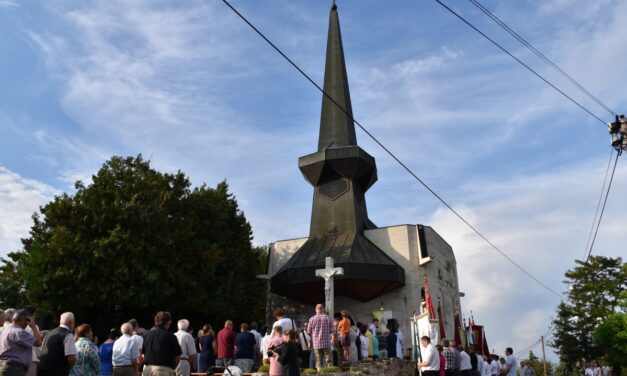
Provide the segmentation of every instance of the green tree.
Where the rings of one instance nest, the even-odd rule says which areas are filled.
[[[563,281],[569,286],[569,301],[560,303],[557,309],[557,316],[554,321],[554,326],[552,346],[558,349],[560,360],[568,370],[572,369],[581,358],[589,359],[596,359],[604,354],[605,350],[601,344],[594,340],[593,335],[597,327],[615,313],[619,307],[619,296],[627,287],[627,269],[620,258],[610,258],[602,256],[591,256],[588,262],[577,260],[575,268],[564,273],[567,280]]]
[[[140,155],[134,158],[111,157],[92,178],[92,184],[76,183],[76,194],[61,194],[34,215],[29,237],[23,240],[23,249],[9,254],[0,270],[0,300],[6,305],[33,304],[44,314],[56,315],[66,310],[75,312],[78,322],[89,322],[102,332],[126,319],[137,317],[150,327],[155,310],[168,309],[177,317],[185,316],[198,324],[202,321],[218,323],[225,319],[250,320],[264,310],[264,284],[256,279],[265,256],[264,250],[251,246],[252,231],[225,181],[212,188],[203,185],[192,190],[190,180],[181,172],[169,174],[156,171]]]
[[[619,374],[618,370],[620,367],[627,368],[627,291],[623,291],[620,296],[622,303],[622,312],[618,312],[611,315],[604,321],[598,325],[594,332],[594,340],[606,351],[608,363],[614,368],[615,374]]]

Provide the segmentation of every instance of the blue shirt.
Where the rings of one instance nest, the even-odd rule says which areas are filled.
[[[517,362],[516,358],[512,355],[508,355],[506,359],[506,365],[508,365],[511,367],[510,368],[506,376],[516,376],[517,372]]]
[[[253,334],[248,331],[237,333],[235,342],[236,346],[236,351],[235,355],[236,359],[254,359],[254,349],[256,344],[256,340]]]
[[[127,334],[123,334],[120,338],[116,340],[113,346],[112,359],[112,364],[117,367],[122,366],[127,366],[132,365],[132,360],[137,359],[140,355],[139,350],[136,343],[131,336]]]

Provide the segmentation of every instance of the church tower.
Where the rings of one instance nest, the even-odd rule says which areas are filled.
[[[315,270],[323,267],[325,257],[332,256],[337,266],[344,268],[344,276],[335,281],[335,294],[361,301],[367,301],[405,285],[404,270],[381,250],[364,236],[364,231],[377,228],[368,218],[365,193],[377,180],[377,172],[374,158],[357,145],[337,7],[334,3],[330,12],[324,81],[320,126],[317,152],[299,158],[299,167],[305,178],[314,188],[313,203],[309,239],[271,279],[271,292],[306,302],[320,302],[323,297],[323,281],[315,276]]]

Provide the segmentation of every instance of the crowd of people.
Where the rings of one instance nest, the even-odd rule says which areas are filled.
[[[506,357],[502,358],[495,354],[485,355],[478,354],[474,345],[468,346],[468,352],[461,345],[447,339],[442,339],[441,344],[433,345],[429,337],[425,336],[420,339],[421,345],[421,360],[417,363],[425,376],[517,376],[517,359],[514,357],[512,348],[507,347],[505,351]],[[530,369],[526,368],[520,370],[519,376],[535,376],[534,374],[526,372]]]
[[[376,318],[368,325],[354,321],[346,310],[331,319],[322,304],[317,304],[313,315],[301,325],[287,316],[281,308],[274,309],[274,323],[258,332],[256,323],[241,323],[236,333],[233,322],[228,319],[217,333],[206,323],[194,338],[188,319],[180,319],[176,324],[178,331],[171,333],[172,318],[169,312],[161,311],[154,316],[154,326],[149,330],[142,329],[134,318],[111,330],[106,341],[99,344],[90,325],[82,324],[76,327],[74,314],[66,312],[59,317],[59,326],[51,330],[40,332],[35,322],[35,311],[29,308],[0,310],[0,376],[133,376],[140,372],[145,376],[188,376],[193,372],[206,372],[212,367],[237,367],[243,372],[255,371],[263,364],[268,364],[270,376],[298,376],[301,368],[322,368],[334,365],[347,365],[366,358],[373,359],[403,358],[404,340],[397,321],[391,318],[384,327]],[[475,347],[470,345],[467,352],[461,345],[447,339],[434,346],[428,336],[420,339],[420,358],[417,363],[424,376],[536,376],[534,369],[522,361],[519,368],[511,348],[506,348],[505,357],[477,354]],[[609,367],[601,367],[594,362],[586,364],[585,376],[610,376]]]
[[[244,372],[254,371],[264,364],[268,364],[271,375],[300,375],[300,368],[317,368],[352,363],[365,358],[403,358],[403,336],[395,320],[391,320],[385,328],[379,326],[378,319],[368,325],[355,322],[347,311],[331,320],[322,304],[315,306],[315,313],[308,321],[301,324],[286,316],[281,308],[274,309],[275,323],[258,331],[256,323],[241,323],[237,332],[232,321],[228,319],[217,333],[206,323],[194,338],[188,319],[180,319],[176,324],[178,331],[171,333],[172,317],[168,312],[158,312],[154,318],[154,326],[149,330],[142,329],[134,318],[111,330],[105,341],[100,344],[89,324],[75,325],[74,313],[64,312],[59,319],[59,326],[51,330],[40,332],[35,320],[35,311],[29,308],[0,310],[0,376],[59,376],[74,375],[97,376],[131,376],[141,372],[145,376],[169,375],[186,376],[194,372],[205,372],[212,367],[236,366]]]

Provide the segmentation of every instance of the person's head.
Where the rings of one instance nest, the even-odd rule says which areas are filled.
[[[83,337],[91,339],[93,339],[93,334],[92,327],[88,324],[80,324],[76,329],[76,336],[79,338],[83,338]]]
[[[170,329],[172,319],[170,313],[166,311],[160,311],[155,315],[154,322],[156,327],[160,327],[166,330]]]
[[[361,325],[360,327],[359,325],[359,330],[362,335],[366,335],[366,333],[368,329],[366,325]]]
[[[390,334],[390,330],[386,328],[386,329],[383,330],[383,334],[384,336],[388,336]]]
[[[437,348],[438,352],[443,352],[443,346],[438,344],[437,346],[436,344],[436,350]]]
[[[284,316],[284,312],[282,308],[278,307],[274,309],[273,313],[275,318],[278,319],[283,317]]]
[[[274,331],[275,336],[282,336],[283,334],[282,326],[278,325],[273,328],[273,333]]]
[[[349,316],[349,312],[346,310],[341,310],[341,316],[344,320],[344,318],[348,318]]]
[[[204,334],[205,335],[209,335],[212,331],[212,326],[209,324],[205,324],[202,329]]]
[[[182,319],[177,322],[177,326],[178,330],[185,331],[187,331],[189,327],[189,321],[185,319]]]
[[[121,335],[121,332],[116,328],[112,328],[109,333],[108,338],[109,339],[113,341],[117,340]]]
[[[460,344],[457,345],[457,350],[460,351],[460,352],[464,350],[462,345]]]
[[[505,354],[508,355],[508,356],[513,354],[513,349],[511,347],[507,347],[505,351]]]
[[[66,312],[60,315],[60,325],[64,325],[68,327],[71,332],[74,328],[75,322],[75,318],[73,313],[71,312]]]
[[[139,327],[138,321],[135,319],[130,319],[128,322],[132,327],[134,331],[137,331]]]
[[[475,351],[475,346],[471,344],[468,348],[470,354],[471,352],[471,354],[475,353],[476,349]]]
[[[379,326],[379,320],[376,318],[375,317],[372,321],[372,322],[375,326],[377,329]]]
[[[495,354],[491,354],[490,356],[493,361],[497,361],[499,360],[499,356]]]
[[[121,333],[124,334],[131,336],[133,332],[133,328],[131,324],[127,322],[128,323],[123,323],[120,328]]]
[[[251,322],[250,326],[250,330],[254,330],[256,331],[258,327],[258,324],[255,322]]]
[[[316,314],[323,314],[324,312],[324,305],[320,304],[318,304],[315,306],[315,310]]]
[[[290,329],[286,330],[283,336],[285,342],[290,342],[294,341],[295,337],[296,334],[294,330]]]
[[[230,320],[226,320],[224,324],[224,328],[228,329],[233,330],[233,326],[234,326],[232,321]]]
[[[499,361],[501,364],[505,364],[505,358],[501,357],[499,360]]]
[[[427,347],[430,343],[431,342],[430,337],[426,336],[422,336],[420,340],[423,347]]]
[[[19,309],[14,313],[12,318],[12,322],[17,325],[24,329],[30,324],[32,317],[31,312],[25,309]]]
[[[13,321],[13,317],[16,311],[17,310],[13,308],[9,308],[4,311],[5,315],[5,321],[11,322]]]
[[[449,346],[449,340],[447,339],[443,339],[442,342],[443,347],[448,348]]]
[[[249,325],[246,323],[241,323],[240,326],[240,331],[244,332],[249,330]]]

